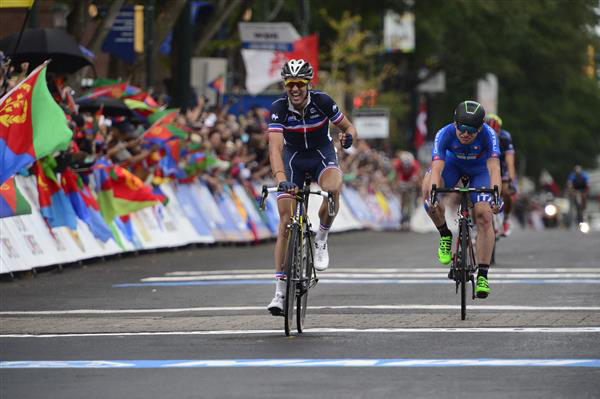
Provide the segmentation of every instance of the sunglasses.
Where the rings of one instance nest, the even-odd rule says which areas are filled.
[[[462,124],[457,124],[457,129],[462,133],[474,134],[478,133],[479,129],[480,128],[474,128],[474,127]]]
[[[290,89],[296,86],[300,89],[301,89],[307,86],[309,82],[308,80],[300,79],[293,80],[289,79],[291,80],[285,80],[284,83],[285,87]]]

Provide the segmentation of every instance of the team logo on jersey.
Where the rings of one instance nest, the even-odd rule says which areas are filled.
[[[295,116],[291,115],[289,117],[288,115],[287,121],[295,121],[297,120]]]
[[[480,147],[476,145],[472,147],[474,151],[475,150],[479,150],[480,148]]]
[[[273,120],[277,120],[278,119],[278,115],[276,114],[272,114],[271,117]]]
[[[334,104],[332,108],[333,112],[337,112],[338,108],[336,104]]]

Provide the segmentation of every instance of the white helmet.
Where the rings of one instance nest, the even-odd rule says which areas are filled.
[[[314,73],[313,69],[309,62],[302,59],[291,59],[284,64],[281,71],[281,76],[283,80],[296,78],[301,79],[312,80]]]

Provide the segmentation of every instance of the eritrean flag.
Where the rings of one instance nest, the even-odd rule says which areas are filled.
[[[47,158],[41,161],[37,161],[35,165],[35,172],[37,176],[40,211],[51,228],[64,226],[76,231],[77,224],[76,215],[70,202],[59,183],[56,175],[53,170],[56,166],[56,161],[52,158]]]
[[[98,201],[102,215],[107,223],[111,223],[116,216],[126,215],[133,212],[140,210],[146,207],[155,205],[162,199],[153,193],[151,188],[143,183],[141,179],[131,173],[127,170],[119,166],[109,164],[105,159],[100,159],[94,166],[94,175],[96,179],[96,184],[99,189],[98,194]]]
[[[218,93],[224,93],[224,88],[225,90],[224,83],[224,78],[223,74],[220,74],[217,78],[210,82],[208,86],[212,89]]]
[[[73,172],[70,168],[66,168],[62,174],[61,178],[62,182],[62,186],[72,205],[75,212],[80,219],[87,224],[91,232],[95,237],[104,242],[113,237],[112,231],[101,217],[98,204],[87,186],[83,182],[80,176]]]
[[[29,76],[10,91],[0,100],[0,185],[6,181],[20,170],[32,163],[36,160],[59,150],[65,150],[72,138],[72,132],[68,127],[64,112],[54,100],[49,92],[46,81],[46,68],[49,61],[47,61],[35,69]]]
[[[31,207],[20,191],[15,181],[14,176],[0,186],[0,218],[29,214],[31,214]]]

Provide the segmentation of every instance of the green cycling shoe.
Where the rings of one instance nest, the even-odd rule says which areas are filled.
[[[452,259],[452,236],[441,236],[438,251],[438,259],[440,263],[446,265],[450,263]]]
[[[488,296],[490,292],[489,284],[487,278],[483,277],[484,276],[479,276],[477,279],[476,289],[475,290],[477,298],[483,299],[488,297]]]

